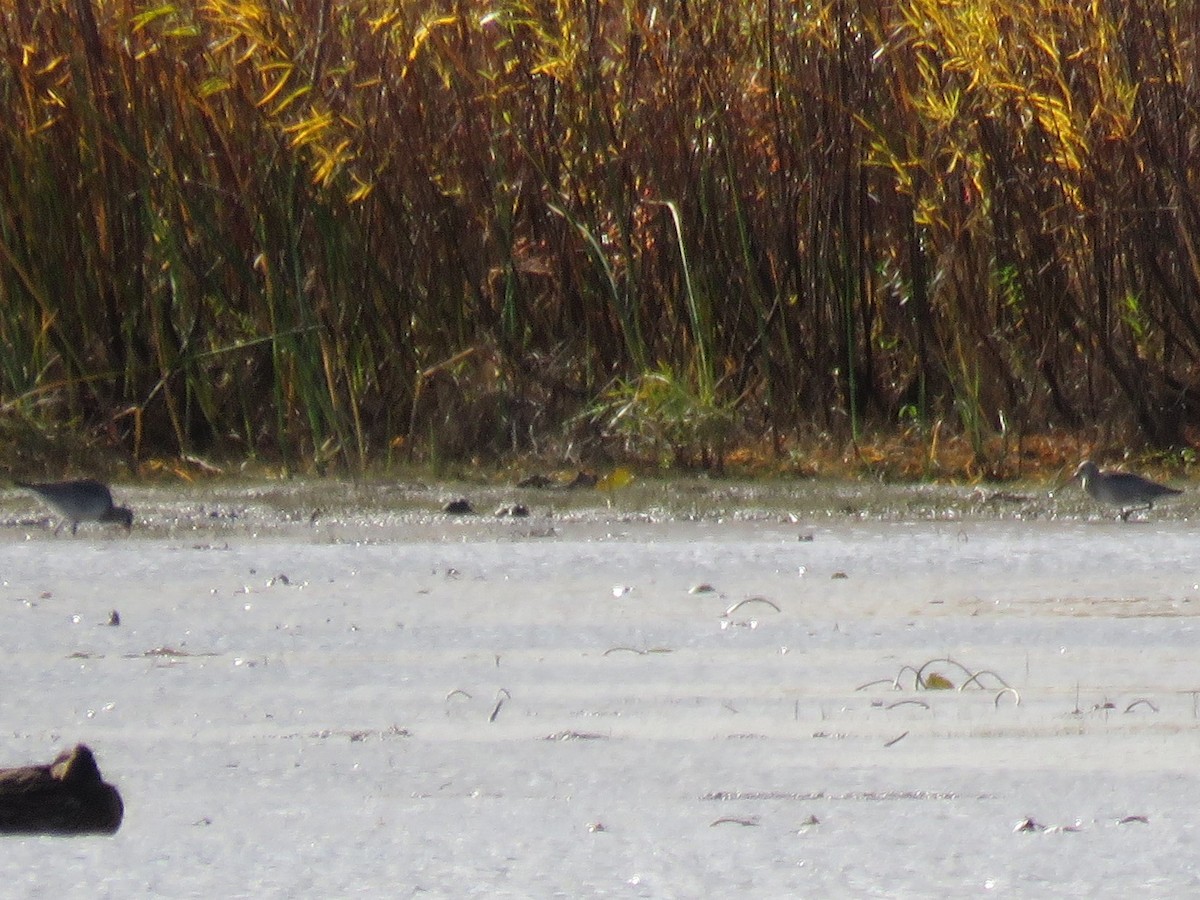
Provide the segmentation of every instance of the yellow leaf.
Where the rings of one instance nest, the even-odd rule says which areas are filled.
[[[265,106],[273,100],[284,88],[288,82],[294,70],[291,65],[284,65],[282,74],[276,82],[261,99],[257,102],[257,106],[261,107]]]
[[[633,473],[625,467],[618,467],[608,474],[601,478],[597,485],[600,490],[613,491],[624,487],[631,483],[634,479]]]

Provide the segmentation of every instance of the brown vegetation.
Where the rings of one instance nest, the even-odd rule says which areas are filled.
[[[777,0],[408,2],[214,0],[145,6],[113,0],[14,0],[0,10],[0,160],[0,413],[44,428],[66,423],[135,460],[166,454],[283,459],[306,468],[361,468],[399,454],[434,460],[552,450],[623,453],[693,465],[720,465],[734,448],[764,440],[774,454],[814,443],[863,448],[871,435],[906,435],[928,459],[937,440],[967,447],[969,473],[1005,473],[1026,435],[1067,432],[1101,445],[1137,438],[1147,446],[1189,448],[1200,417],[1200,113],[1195,5],[1158,0],[784,4]]]

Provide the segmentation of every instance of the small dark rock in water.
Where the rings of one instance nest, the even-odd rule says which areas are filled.
[[[502,506],[496,510],[495,515],[499,517],[511,516],[512,517],[528,517],[530,514],[528,508],[523,504],[518,503],[506,506]]]
[[[60,754],[52,764],[0,769],[0,833],[20,834],[25,833],[61,834],[116,833],[123,819],[123,803],[117,788],[103,781],[93,754],[87,746],[80,744],[73,749]]]
[[[447,503],[443,508],[443,512],[451,514],[473,514],[474,510],[470,502],[465,498],[458,498]]]
[[[555,483],[551,478],[541,474],[533,474],[517,482],[517,486],[523,488],[531,488],[542,489],[550,487]]]
[[[106,624],[113,627],[119,626],[121,623],[119,612],[115,609],[113,609]]]

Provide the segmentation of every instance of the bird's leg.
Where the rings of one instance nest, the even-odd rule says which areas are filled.
[[[1127,522],[1130,515],[1135,512],[1148,511],[1152,510],[1152,502],[1148,502],[1145,506],[1132,507],[1121,512],[1120,517],[1123,521]]]

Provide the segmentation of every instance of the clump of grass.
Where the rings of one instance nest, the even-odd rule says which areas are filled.
[[[929,660],[919,666],[903,665],[894,678],[876,680],[859,686],[856,690],[862,690],[881,684],[889,684],[893,690],[903,690],[901,680],[906,675],[912,675],[914,690],[954,690],[961,692],[972,686],[982,690],[986,690],[982,679],[989,679],[1000,686],[994,701],[997,706],[1001,698],[1007,694],[1011,694],[1016,705],[1020,705],[1020,697],[1017,691],[996,673],[990,670],[972,670],[960,662],[952,658],[944,657]],[[931,667],[939,664],[951,666],[963,674],[964,680],[956,687],[950,679],[936,671],[930,671]]]
[[[722,470],[726,450],[735,433],[736,417],[734,410],[706,395],[665,366],[627,380],[621,380],[612,386],[589,411],[589,416],[600,425],[603,433],[622,441],[621,450],[664,466],[702,467]]]

